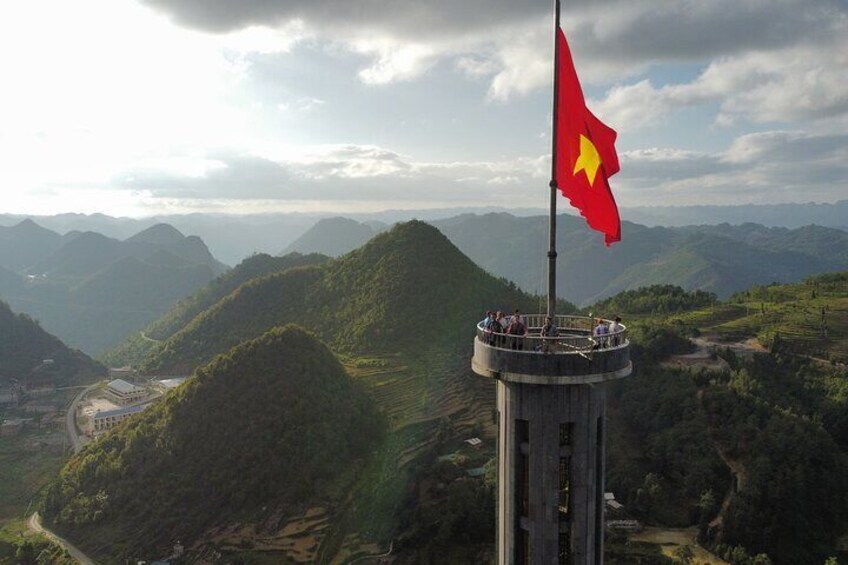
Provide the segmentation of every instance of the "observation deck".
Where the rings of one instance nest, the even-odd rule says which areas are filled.
[[[626,377],[632,373],[627,327],[620,325],[617,331],[601,336],[592,336],[597,319],[592,317],[559,315],[554,317],[559,334],[555,337],[540,336],[546,315],[542,314],[523,315],[527,331],[526,335],[519,336],[487,331],[482,322],[478,323],[472,362],[472,370],[479,375],[506,382],[548,385],[571,385],[600,383]],[[611,320],[602,320],[608,327]]]

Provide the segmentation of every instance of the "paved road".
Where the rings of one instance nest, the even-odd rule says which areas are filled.
[[[76,412],[77,406],[84,396],[88,394],[92,390],[100,386],[100,383],[96,383],[87,387],[78,394],[73,400],[67,410],[66,417],[66,428],[74,453],[78,453],[82,448],[82,443],[79,437],[78,430],[76,423]]]
[[[28,521],[29,528],[33,531],[42,534],[50,540],[66,549],[70,555],[82,565],[96,565],[96,562],[91,559],[72,544],[66,540],[56,535],[42,526],[38,512],[33,514]]]

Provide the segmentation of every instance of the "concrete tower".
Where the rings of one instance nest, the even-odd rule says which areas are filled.
[[[554,0],[554,77],[548,266],[548,302],[546,315],[533,315],[525,320],[526,335],[518,336],[494,333],[478,324],[472,367],[477,374],[496,379],[499,422],[498,565],[599,565],[603,564],[605,444],[605,383],[632,374],[626,329],[620,325],[610,334],[594,336],[595,319],[585,317],[556,316],[556,209],[559,177],[573,191],[576,184],[583,192],[579,199],[587,209],[580,208],[588,220],[587,208],[603,201],[602,187],[593,185],[598,175],[612,174],[619,169],[613,147],[606,147],[602,158],[592,141],[596,130],[607,143],[614,143],[615,133],[588,113],[560,26],[560,0]],[[618,222],[617,212],[609,194],[611,208],[591,209],[592,214],[601,214],[605,233]],[[569,145],[579,136],[579,158],[558,146],[561,132]],[[562,99],[559,94],[561,76],[567,88]],[[558,330],[553,332],[545,321],[553,321]],[[590,161],[594,167],[590,175],[585,166]]]
[[[592,318],[556,316],[561,335],[555,339],[538,336],[544,316],[527,316],[528,336],[521,338],[491,334],[480,326],[475,340],[472,367],[477,374],[496,379],[499,422],[498,462],[499,470],[498,505],[498,564],[503,565],[603,564],[605,443],[606,435],[605,406],[605,383],[631,374],[628,343],[625,329],[602,339],[592,338]]]

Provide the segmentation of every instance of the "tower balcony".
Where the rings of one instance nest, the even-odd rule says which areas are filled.
[[[540,335],[546,314],[524,315],[527,332],[524,336],[488,332],[480,322],[477,327],[472,364],[473,371],[479,375],[507,382],[548,385],[569,385],[601,383],[625,377],[631,374],[630,347],[626,327],[621,324],[617,331],[599,337],[592,334],[597,320],[591,317],[558,315],[554,318],[558,331],[557,337],[547,337]],[[603,320],[609,326],[611,320]]]

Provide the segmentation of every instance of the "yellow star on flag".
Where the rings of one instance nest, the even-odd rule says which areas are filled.
[[[582,134],[580,136],[580,154],[575,163],[573,173],[576,177],[579,171],[584,170],[587,176],[590,186],[592,186],[596,177],[597,171],[601,164],[601,160],[598,152],[592,141]]]

